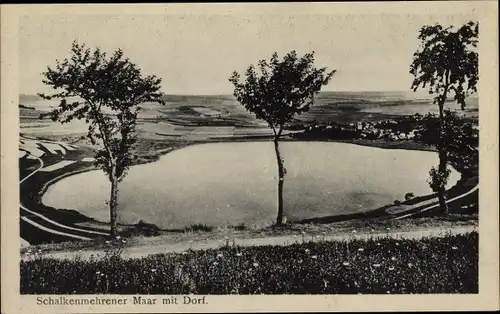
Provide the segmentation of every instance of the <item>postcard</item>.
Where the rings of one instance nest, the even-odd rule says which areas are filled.
[[[112,5],[1,5],[1,47],[2,313],[94,313],[181,312],[491,310],[499,308],[498,105],[498,7],[491,1],[426,2],[130,4]]]

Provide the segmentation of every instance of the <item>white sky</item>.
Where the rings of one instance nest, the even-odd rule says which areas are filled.
[[[232,85],[227,81],[233,70],[243,72],[250,63],[255,64],[260,58],[269,58],[275,50],[281,55],[293,49],[302,54],[315,49],[317,66],[326,66],[337,71],[329,85],[322,89],[327,91],[342,90],[362,91],[367,90],[409,90],[412,77],[407,73],[413,54],[418,46],[417,33],[422,25],[439,22],[449,25],[459,25],[473,18],[465,15],[448,16],[396,15],[289,15],[237,15],[65,15],[25,16],[20,20],[19,49],[20,93],[33,94],[47,90],[41,81],[41,74],[48,65],[54,65],[56,59],[68,58],[72,40],[76,39],[92,47],[99,46],[108,53],[119,48],[147,74],[155,74],[163,79],[162,90],[169,94],[232,94]]]

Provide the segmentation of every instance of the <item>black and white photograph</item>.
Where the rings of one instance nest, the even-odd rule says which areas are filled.
[[[314,13],[282,12],[212,11],[189,13],[189,3],[186,10],[183,14],[106,11],[83,15],[76,7],[71,13],[21,14],[18,19],[17,66],[17,109],[19,130],[18,151],[19,232],[9,237],[19,237],[19,295],[52,295],[37,301],[39,306],[67,305],[66,295],[129,295],[131,304],[204,305],[211,295],[350,295],[479,294],[480,221],[497,218],[480,215],[480,136],[483,101],[478,90],[488,79],[480,70],[483,23],[477,11],[425,13],[338,13],[334,10]],[[163,295],[158,302],[146,295]]]

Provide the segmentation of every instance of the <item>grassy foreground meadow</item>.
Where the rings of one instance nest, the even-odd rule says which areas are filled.
[[[104,259],[81,260],[77,258],[62,260],[34,256],[31,260],[21,261],[21,294],[360,294],[457,293],[478,293],[478,232],[417,240],[391,238],[349,241],[296,243],[288,246],[239,247],[229,245],[216,249],[152,255],[137,259],[124,259],[120,257],[120,246],[112,246]]]

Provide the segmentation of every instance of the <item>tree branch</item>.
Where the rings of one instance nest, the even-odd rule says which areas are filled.
[[[275,128],[274,125],[273,126],[270,122],[269,125],[273,132],[275,137],[277,136],[277,133]]]
[[[283,124],[281,124],[279,128],[279,130],[277,136],[280,137],[282,133],[283,129]]]
[[[109,138],[105,135],[105,132],[103,132],[103,123],[99,118],[99,112],[101,108],[102,104],[100,104],[96,109],[96,105],[91,100],[84,97],[80,96],[81,97],[90,104],[95,115],[95,120],[98,125],[98,128],[100,133],[103,140],[103,144],[109,156],[108,165],[111,169],[112,165],[111,162],[114,158],[112,151],[108,145]]]

